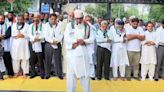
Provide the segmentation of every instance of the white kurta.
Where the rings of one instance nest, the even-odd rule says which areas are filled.
[[[63,37],[63,36],[61,32],[61,24],[53,25],[52,24],[52,28],[49,23],[49,22],[45,24],[45,29],[44,33],[45,41],[49,43],[53,43],[53,41],[56,41],[60,43],[62,41]],[[50,45],[55,49],[57,49],[59,47],[56,45]]]
[[[115,28],[111,28],[110,30],[112,34],[112,51],[111,60],[110,67],[115,67],[125,65],[129,65],[128,55],[127,54],[126,43],[123,43],[123,36],[125,35],[124,31],[121,35],[121,36],[117,34]]]
[[[9,37],[8,39],[2,40],[1,43],[4,48],[5,53],[6,52],[10,52],[11,48],[11,39]],[[5,33],[8,29],[9,26],[8,25],[4,23],[2,26],[0,24],[0,33],[1,35],[5,35]]]
[[[25,24],[22,30],[19,31],[26,37],[24,38],[18,38],[18,39],[14,37],[20,32],[17,30],[17,24],[13,24],[12,29],[12,35],[13,39],[12,46],[12,52],[11,53],[12,59],[17,60],[28,60],[30,56],[28,42],[29,44],[28,40],[28,36],[27,32],[29,27],[29,25],[25,23]]]
[[[42,47],[41,43],[44,42],[44,37],[43,33],[44,29],[42,28],[44,28],[44,24],[41,24],[41,22],[38,26],[38,30],[36,30],[36,26],[33,24],[32,24],[29,26],[28,35],[30,39],[31,42],[33,42],[36,37],[37,37],[42,40],[34,43],[32,43],[32,49],[32,50],[37,53],[40,52],[42,52]]]
[[[78,41],[76,40],[79,39],[84,39],[85,31],[86,30],[77,28],[76,24],[75,27],[75,29],[72,29],[71,23],[69,23],[66,28],[66,30],[64,36],[66,44],[67,53],[66,58],[67,56],[67,69],[68,69],[70,70],[66,70],[70,72],[70,71],[74,74],[75,74],[77,78],[85,77],[89,77],[89,60],[88,53],[87,49],[88,50],[86,46],[78,46],[77,48],[73,49],[72,48],[72,44]],[[92,40],[90,39],[85,39],[86,44],[92,43],[93,42],[93,38]]]
[[[3,56],[0,56],[0,72],[4,72],[6,69],[4,63]],[[7,25],[5,24],[1,25],[0,26],[0,35],[5,35],[5,33],[7,29]],[[4,40],[1,40],[0,45],[2,45],[4,48],[5,51]]]
[[[93,29],[92,29],[90,25],[90,35],[89,39],[91,39],[93,43],[88,44],[87,47],[87,52],[88,50],[90,64],[94,64],[93,65],[96,63],[93,56],[95,53],[95,47],[94,43],[95,37],[95,33]]]
[[[145,31],[145,39],[142,43],[142,47],[141,58],[140,63],[143,64],[156,64],[157,63],[156,52],[157,38],[156,32],[155,31],[149,32],[150,31]],[[155,42],[156,45],[152,46],[143,45],[146,44],[144,43],[148,41],[152,41]]]

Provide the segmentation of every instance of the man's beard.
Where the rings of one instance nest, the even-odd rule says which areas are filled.
[[[0,25],[3,25],[4,23],[5,22],[0,22]]]
[[[135,29],[137,29],[137,27],[132,27]]]
[[[23,22],[17,22],[18,25],[21,26],[23,25]]]
[[[43,20],[45,19],[41,19],[41,22],[45,21]]]
[[[11,22],[13,21],[13,18],[11,18],[7,19]]]

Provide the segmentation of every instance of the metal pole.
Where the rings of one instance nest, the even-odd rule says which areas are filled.
[[[111,2],[108,2],[107,5],[107,10],[109,19],[110,18],[112,17],[111,14]]]

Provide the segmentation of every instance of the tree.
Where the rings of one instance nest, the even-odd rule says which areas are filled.
[[[156,19],[158,21],[162,21],[160,20],[164,19],[164,6],[162,5],[151,5],[149,16],[149,19]]]
[[[96,5],[95,6],[95,7],[88,5],[85,7],[85,12],[87,12],[87,13],[95,16],[96,17],[101,17],[99,16],[106,18],[107,16],[107,4],[98,4]]]
[[[122,4],[112,4],[111,9],[111,14],[113,15],[109,16],[108,15],[107,8],[107,4],[99,4],[95,5],[95,7],[89,5],[85,7],[85,12],[86,12],[95,16],[95,17],[99,17],[100,16],[104,18],[112,17],[113,18],[120,17],[121,18],[127,16],[128,12],[127,14],[124,9],[124,5]]]
[[[113,18],[120,17],[121,18],[126,16],[128,14],[125,12],[124,5],[122,4],[112,4],[111,9],[112,16]]]
[[[28,8],[31,7],[33,2],[32,1],[34,0],[15,0],[13,4],[13,12],[17,14],[19,14],[27,11]],[[7,2],[7,0],[2,0],[0,3],[0,13],[3,13],[7,11],[10,11],[10,3]]]

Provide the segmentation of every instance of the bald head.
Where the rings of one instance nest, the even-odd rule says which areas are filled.
[[[69,21],[73,20],[74,18],[74,11],[68,13],[68,17]]]
[[[33,21],[34,24],[39,24],[40,20],[40,14],[34,14]]]

